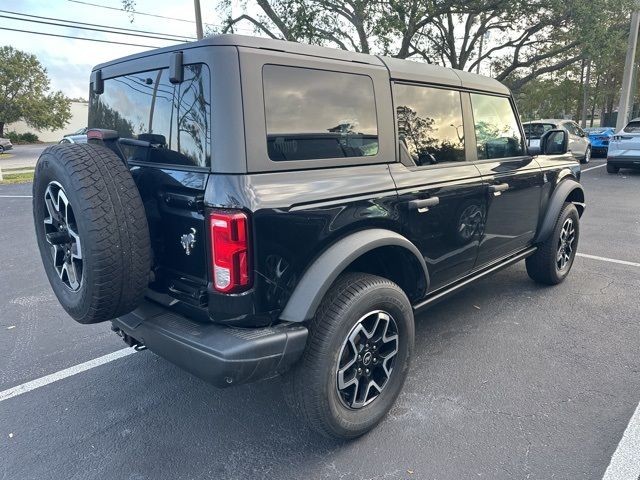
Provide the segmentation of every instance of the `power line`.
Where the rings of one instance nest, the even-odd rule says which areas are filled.
[[[5,10],[0,10],[0,12],[9,14],[41,19],[83,25],[119,30],[148,34],[157,35],[168,37],[176,37],[176,39],[182,40],[186,39],[195,40],[195,37],[184,35],[165,34],[165,33],[133,29],[120,27],[116,27],[100,24],[95,24],[84,22],[41,16],[9,11]]]
[[[104,43],[111,44],[115,44],[139,47],[154,48],[160,48],[156,46],[137,44],[121,42],[96,39],[89,38],[83,37],[77,37],[66,35],[24,30],[5,27],[0,27],[0,30],[14,31],[15,32],[26,33],[49,36],[72,39],[79,40],[83,40]]]
[[[159,18],[189,23],[195,24],[196,22],[192,20],[183,19],[171,17],[155,14],[140,12],[135,11],[135,14],[138,15],[149,16]],[[90,6],[130,13],[125,10],[124,8],[120,8],[97,4],[79,0],[69,0],[70,2],[82,4]],[[212,24],[205,24],[211,26],[217,26]]]
[[[9,16],[0,14],[0,18],[5,18],[13,20],[23,21],[33,23],[48,25],[58,26],[77,29],[84,30],[101,32],[114,34],[121,35],[155,39],[175,42],[179,40],[171,38],[150,35],[126,33],[127,32],[120,32],[104,29],[67,25],[60,23],[37,20]]]

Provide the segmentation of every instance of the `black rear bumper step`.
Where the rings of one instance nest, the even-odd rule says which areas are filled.
[[[299,359],[305,347],[308,331],[305,326],[297,323],[282,323],[271,327],[251,328],[240,328],[194,322],[154,302],[146,300],[143,304],[131,313],[112,321],[114,329],[120,330],[124,334],[135,339],[155,353],[197,376],[219,387],[223,387],[247,383],[274,376],[284,371]]]

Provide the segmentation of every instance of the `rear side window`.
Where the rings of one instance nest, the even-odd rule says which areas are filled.
[[[266,64],[263,68],[263,80],[268,154],[272,161],[284,161],[370,156],[378,154],[378,132],[373,82],[371,78],[365,75]]]
[[[508,98],[472,93],[471,97],[475,128],[478,156],[480,160],[485,159],[506,158],[520,156],[524,154],[523,142],[518,123],[515,113]]]
[[[400,155],[403,160],[408,157],[418,166],[465,161],[463,119],[460,92],[420,86],[397,84],[394,87],[398,136],[400,147]]]
[[[104,80],[104,92],[98,95],[91,92],[88,124],[90,128],[116,129],[122,139],[139,140],[143,142],[122,142],[122,147],[129,161],[134,161],[176,165],[206,167],[210,166],[210,128],[211,108],[209,71],[207,65],[201,64],[184,65],[184,80],[176,85],[169,82],[169,69],[161,69],[112,78]]]

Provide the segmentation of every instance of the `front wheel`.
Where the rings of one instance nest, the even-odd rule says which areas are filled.
[[[575,206],[571,203],[565,203],[556,221],[553,231],[547,240],[538,246],[538,250],[531,256],[526,259],[526,267],[530,278],[539,283],[550,285],[554,285],[563,281],[569,273],[573,264],[577,250],[579,235],[579,215]]]
[[[292,409],[301,415],[314,430],[326,436],[347,439],[355,438],[369,431],[382,420],[392,406],[401,390],[407,375],[414,342],[414,322],[411,304],[402,290],[394,283],[384,278],[364,273],[349,273],[340,277],[326,295],[309,327],[309,337],[304,355],[298,365],[283,377],[285,398]]]

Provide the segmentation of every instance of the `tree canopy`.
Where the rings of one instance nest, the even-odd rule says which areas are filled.
[[[339,48],[367,53],[379,53],[400,58],[411,58],[469,71],[490,67],[492,76],[518,91],[527,83],[543,75],[559,71],[599,52],[617,41],[633,5],[633,0],[485,0],[468,0],[464,2],[444,0],[247,0],[243,5],[243,12],[232,16],[231,0],[220,2],[218,9],[227,19],[221,33],[233,32],[238,26],[251,27],[258,33],[274,38],[335,46]]]
[[[0,136],[4,135],[4,124],[23,120],[29,125],[37,129],[55,129],[62,128],[68,123],[71,116],[70,107],[70,101],[59,91],[49,92],[50,83],[46,70],[34,55],[15,49],[9,46],[0,47]]]

